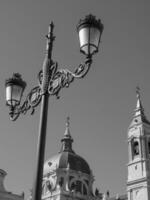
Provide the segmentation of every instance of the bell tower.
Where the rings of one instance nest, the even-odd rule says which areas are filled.
[[[137,101],[136,108],[133,115],[131,123],[128,129],[128,145],[129,161],[127,166],[128,170],[127,187],[128,196],[128,200],[150,200],[150,121],[146,118],[142,104],[140,94],[140,90],[137,86],[136,95],[137,93]]]

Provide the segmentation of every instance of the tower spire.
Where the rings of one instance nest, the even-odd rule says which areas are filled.
[[[68,116],[66,120],[66,129],[64,135],[64,136],[61,141],[62,143],[62,150],[60,151],[74,152],[72,149],[72,147],[73,139],[70,133],[70,117]]]
[[[143,114],[144,116],[144,109],[142,105],[141,99],[140,88],[138,85],[136,88],[136,90],[137,102],[135,111],[135,114],[139,114],[137,113],[136,112],[140,111],[142,115]]]
[[[136,89],[136,98],[137,96],[136,108],[135,108],[132,122],[130,126],[132,126],[137,123],[145,123],[150,124],[150,123],[147,118],[144,112],[144,110],[141,99],[141,95],[140,91],[141,91],[139,86],[137,86]]]

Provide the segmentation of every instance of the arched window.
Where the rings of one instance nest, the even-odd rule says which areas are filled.
[[[78,180],[76,182],[76,192],[82,193],[82,182]]]
[[[87,189],[84,183],[83,185],[83,195],[87,195]]]
[[[64,183],[64,178],[62,177],[60,177],[59,182],[60,187],[62,187]]]
[[[74,181],[71,185],[70,189],[71,191],[75,190],[76,184]]]
[[[70,183],[70,190],[78,193],[82,195],[87,195],[88,193],[88,185],[87,184],[88,180],[87,182],[82,180],[72,179]]]
[[[148,144],[148,152],[150,155],[150,139],[149,137]]]
[[[82,182],[78,180],[74,181],[76,182],[72,182],[71,186],[70,190],[71,189],[72,192],[74,190],[76,192],[82,193]]]
[[[134,156],[138,156],[139,154],[139,145],[138,141],[134,141],[133,144],[133,154]]]

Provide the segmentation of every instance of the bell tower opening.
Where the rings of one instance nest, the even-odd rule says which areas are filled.
[[[132,143],[132,149],[133,155],[133,159],[136,157],[138,157],[140,153],[139,152],[139,142],[135,140],[133,140]]]

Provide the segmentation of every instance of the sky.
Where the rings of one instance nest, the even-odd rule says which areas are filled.
[[[104,25],[104,29],[98,55],[97,53],[93,58],[93,64],[87,76],[82,80],[76,80],[71,84],[69,88],[61,90],[61,97],[58,101],[55,97],[50,97],[49,102],[49,110],[45,156],[45,160],[58,153],[61,146],[60,140],[61,140],[65,131],[66,116],[70,116],[70,128],[71,134],[74,139],[73,148],[75,152],[85,158],[89,164],[95,177],[94,187],[99,188],[101,192],[110,191],[110,195],[122,194],[126,194],[127,168],[128,159],[127,138],[127,132],[136,104],[136,85],[140,86],[141,90],[142,101],[146,115],[150,120],[150,40],[149,36],[150,30],[150,2],[147,0],[128,0],[124,1],[116,0],[112,1],[106,0],[75,0],[65,0],[61,1],[55,0],[10,1],[6,0],[1,0],[0,3],[0,108],[0,168],[4,170],[8,173],[5,182],[6,189],[15,193],[20,194],[24,191],[27,198],[32,187],[35,164],[35,160],[40,110],[40,105],[36,109],[35,113],[32,117],[29,111],[25,116],[21,115],[16,122],[10,121],[5,99],[5,80],[11,77],[13,73],[19,72],[27,83],[27,87],[23,95],[22,104],[29,91],[38,84],[37,75],[41,69],[45,54],[46,41],[45,36],[47,34],[49,22],[53,21],[55,26],[54,33],[56,37],[53,50],[53,60],[58,62],[59,68],[67,68],[72,71],[86,58],[80,54],[78,37],[76,26],[80,19],[91,13],[101,20]]]

